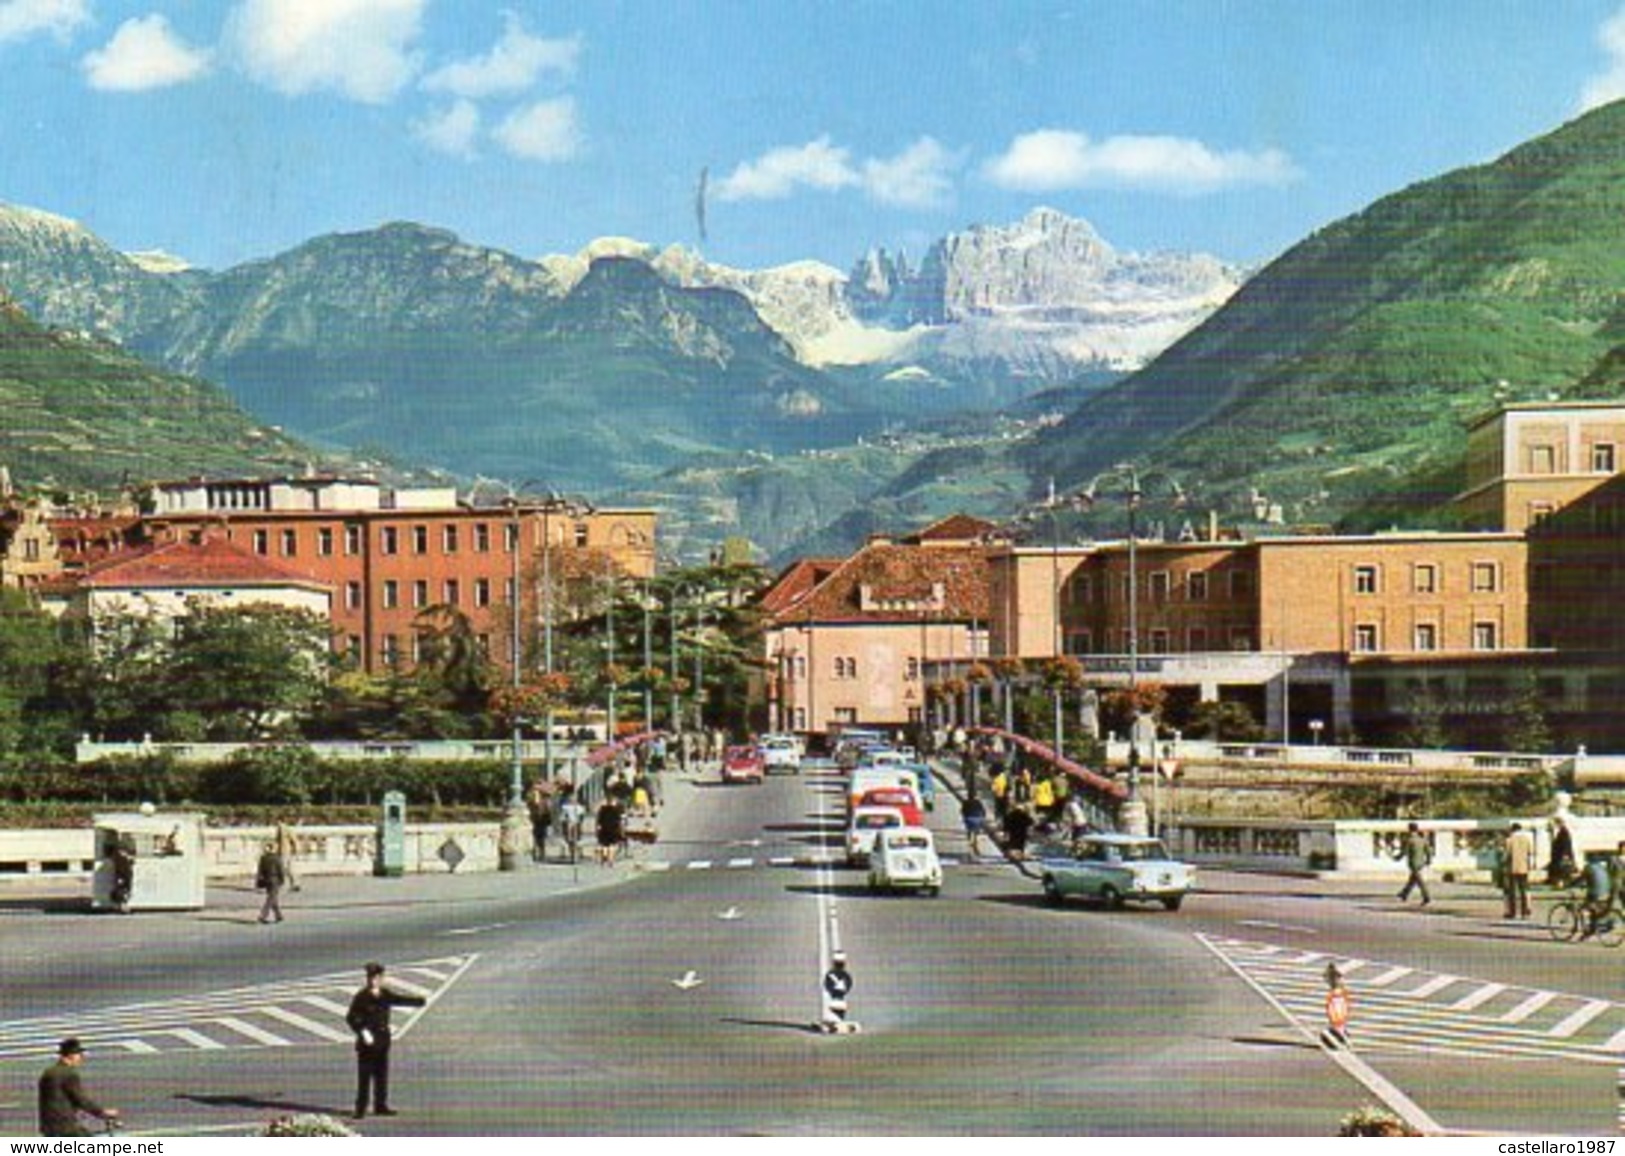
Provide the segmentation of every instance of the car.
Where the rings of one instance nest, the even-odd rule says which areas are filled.
[[[1074,895],[1094,899],[1108,907],[1118,907],[1127,902],[1159,902],[1171,912],[1180,908],[1186,894],[1194,887],[1196,870],[1192,865],[1171,859],[1159,838],[1107,833],[1086,835],[1070,843],[1049,844],[1038,849],[1041,882],[1046,899],[1057,906]]]
[[[932,897],[940,893],[943,878],[942,867],[931,832],[923,827],[906,826],[879,831],[870,850],[868,883],[871,890],[917,889]]]
[[[872,806],[856,808],[849,822],[846,835],[847,862],[854,866],[866,864],[876,837],[881,831],[905,826],[903,815],[896,807]]]
[[[765,774],[777,771],[787,771],[793,774],[800,772],[802,757],[802,747],[800,742],[792,736],[784,735],[769,735],[763,737],[759,745],[762,754]]]
[[[896,767],[875,768],[867,767],[853,770],[847,786],[847,807],[849,812],[858,805],[863,796],[871,790],[896,787],[905,788],[915,793],[915,798],[919,798],[918,781],[914,771]]]
[[[906,786],[882,786],[868,790],[859,798],[857,806],[885,806],[896,807],[902,814],[906,825],[912,827],[924,827],[924,813],[917,794]]]
[[[721,764],[721,778],[724,783],[751,783],[760,784],[764,781],[765,769],[761,752],[753,745],[734,745],[726,748]]]
[[[916,777],[921,801],[927,811],[934,810],[935,800],[935,791],[934,776],[930,765],[923,761],[911,761],[900,765],[904,769],[913,771]]]

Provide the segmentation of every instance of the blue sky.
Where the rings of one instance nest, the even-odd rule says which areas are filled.
[[[0,200],[72,216],[121,249],[163,249],[212,269],[277,253],[319,234],[411,219],[526,256],[572,251],[603,234],[698,246],[693,193],[701,167],[710,169],[706,257],[747,268],[812,257],[845,268],[873,244],[917,252],[941,233],[978,222],[1010,222],[1040,203],[1089,219],[1119,249],[1195,249],[1246,262],[1264,262],[1313,230],[1410,183],[1493,157],[1625,91],[1625,9],[1619,0],[1336,0],[1016,2],[1012,0],[598,0],[590,3],[460,0],[0,0]]]

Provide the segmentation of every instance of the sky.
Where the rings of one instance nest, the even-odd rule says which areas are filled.
[[[872,246],[919,254],[938,236],[976,224],[1008,224],[1041,204],[1086,219],[1119,250],[1195,250],[1260,265],[1315,230],[1405,186],[1497,155],[1625,92],[1625,7],[1620,0],[1092,0],[588,0],[0,0],[0,200],[72,217],[121,250],[161,250],[214,270],[285,251],[313,237],[408,219],[526,257],[573,252],[602,235],[695,247],[711,260],[748,269],[813,258],[846,270]],[[707,173],[703,240],[695,195],[702,169]]]

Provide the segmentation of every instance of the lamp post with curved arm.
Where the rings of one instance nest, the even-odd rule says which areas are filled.
[[[1120,463],[1099,474],[1089,482],[1080,495],[1085,503],[1093,505],[1103,493],[1123,499],[1127,513],[1128,549],[1128,683],[1131,694],[1131,709],[1135,710],[1135,725],[1131,727],[1129,756],[1130,800],[1143,811],[1143,805],[1138,802],[1140,753],[1138,749],[1139,714],[1133,692],[1137,687],[1139,674],[1137,520],[1140,505],[1153,485],[1165,485],[1175,506],[1184,505],[1186,495],[1175,479],[1160,471],[1142,471],[1132,463]]]

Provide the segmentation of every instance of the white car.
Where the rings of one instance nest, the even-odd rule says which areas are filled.
[[[868,882],[871,890],[918,889],[933,897],[940,893],[943,878],[942,869],[931,832],[923,827],[901,827],[882,830],[876,836],[870,853]]]
[[[770,774],[780,771],[787,771],[792,774],[799,773],[801,767],[802,751],[800,742],[792,736],[782,735],[767,735],[759,743],[762,754],[765,771]]]
[[[1108,907],[1119,907],[1128,901],[1159,902],[1170,911],[1177,910],[1195,883],[1196,867],[1170,858],[1160,839],[1110,833],[1087,835],[1066,847],[1056,846],[1039,849],[1044,894],[1051,903],[1058,905],[1071,895],[1096,900]]]
[[[855,809],[848,824],[846,839],[847,863],[856,866],[867,863],[876,838],[882,831],[905,826],[903,814],[898,808],[886,806],[860,806]]]

